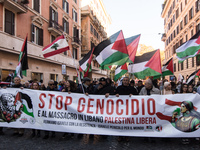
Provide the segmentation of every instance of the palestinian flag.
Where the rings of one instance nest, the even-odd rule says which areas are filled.
[[[26,70],[28,69],[28,65],[27,52],[27,35],[24,42],[25,43],[23,43],[21,51],[19,56],[18,63],[17,68],[16,66],[15,76],[17,76],[21,78],[23,78],[23,75],[26,76]]]
[[[92,61],[94,48],[86,54],[83,58],[83,60],[82,58],[79,62],[79,67],[80,65],[79,72],[80,70],[86,72],[84,76],[84,77],[87,76],[88,76],[88,72],[91,72],[92,71],[91,64]]]
[[[167,61],[168,62],[164,64],[162,68],[162,76],[172,75],[174,74],[173,65],[173,58],[171,58],[171,59]],[[161,75],[157,76],[154,76],[154,79],[158,79],[157,78],[161,77]]]
[[[133,63],[134,63],[134,61],[137,50],[140,38],[140,34],[138,35],[136,35],[129,38],[126,38],[125,41],[127,46],[128,56],[129,54],[129,59],[130,61],[128,62]]]
[[[66,51],[69,50],[69,46],[68,43],[65,38],[63,34],[62,36],[60,36],[57,38],[50,44],[43,48],[42,52],[44,57],[46,58],[52,56]]]
[[[144,79],[149,76],[154,76],[161,75],[162,73],[161,68],[160,51],[161,50],[155,50],[144,54],[140,56],[136,56],[135,59],[134,64],[129,64],[128,68],[128,72],[131,73],[132,73],[139,79]]]
[[[28,115],[32,117],[34,117],[33,111],[33,107],[31,99],[28,95],[20,92],[21,96],[21,100],[23,105],[23,112]]]
[[[188,77],[187,81],[186,79],[186,84],[192,84],[194,80],[195,77],[199,77],[200,71],[200,69],[199,69],[195,71]]]
[[[127,73],[128,70],[126,62],[125,64],[121,66],[117,66],[116,70],[115,71],[114,81],[116,81],[122,76],[126,73]]]
[[[187,59],[195,56],[199,54],[200,50],[200,31],[198,31],[190,40],[186,42],[181,46],[177,49],[176,50],[177,57],[176,55],[177,59],[178,57],[179,62],[181,62]]]
[[[126,43],[124,39],[124,37],[122,31],[119,31],[107,39],[103,41],[95,47],[94,52],[94,54],[96,57],[97,62],[100,64],[100,68],[103,69],[108,69],[108,66],[115,65],[122,65],[126,62],[128,61],[128,53]]]

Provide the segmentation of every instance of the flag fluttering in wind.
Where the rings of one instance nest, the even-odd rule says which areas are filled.
[[[169,75],[174,75],[173,62],[173,57],[165,63],[162,68],[162,75],[163,77]],[[154,76],[154,79],[156,79],[162,76],[160,75],[158,76]]]
[[[154,76],[161,75],[162,73],[161,66],[160,53],[160,49],[152,51],[151,52],[145,53],[144,54],[140,56],[136,56],[133,64],[129,64],[128,68],[128,72],[131,73],[132,73],[139,79],[144,79],[149,76]]]
[[[127,46],[128,56],[129,54],[129,59],[130,61],[128,62],[133,63],[134,63],[134,61],[137,50],[140,38],[140,34],[138,35],[136,35],[129,38],[126,38],[125,41]]]
[[[125,64],[121,66],[117,66],[117,69],[116,67],[115,72],[114,81],[116,81],[122,76],[126,73],[127,73],[128,70],[126,62]]]
[[[200,31],[198,31],[190,40],[186,42],[181,46],[177,49],[176,50],[177,57],[179,61],[180,62],[181,62],[189,58],[194,57],[199,54],[200,50]]]
[[[127,47],[124,38],[122,31],[120,29],[120,31],[114,34],[107,39],[103,41],[95,47],[94,52],[94,54],[96,57],[97,62],[100,64],[100,68],[103,69],[109,69],[108,65],[109,66],[114,65],[122,65],[129,60],[128,55]]]
[[[65,38],[63,34],[62,36],[60,36],[57,38],[50,44],[43,48],[42,52],[44,57],[46,58],[52,56],[66,51],[69,50],[69,46],[68,43]]]
[[[183,78],[184,79],[182,75],[180,73],[178,76],[178,80],[176,81],[181,82],[182,82]]]
[[[17,68],[16,66],[15,76],[17,76],[21,78],[23,78],[23,75],[26,76],[26,70],[28,69],[28,65],[27,50],[27,35],[26,37],[23,44],[19,57],[18,62]]]
[[[199,77],[200,73],[200,69],[199,69],[195,71],[188,77],[187,81],[186,79],[186,84],[192,84],[192,82],[193,82],[195,77]]]
[[[88,52],[79,62],[79,67],[80,65],[79,71],[82,71],[80,72],[84,71],[85,73],[84,77],[88,76],[88,72],[91,72],[92,67],[91,69],[91,63],[92,61],[94,48]]]

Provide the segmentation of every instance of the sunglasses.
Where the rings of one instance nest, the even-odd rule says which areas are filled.
[[[55,84],[49,84],[51,86]]]

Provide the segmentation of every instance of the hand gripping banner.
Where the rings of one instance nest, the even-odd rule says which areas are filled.
[[[125,136],[159,137],[199,137],[200,133],[200,94],[185,94],[166,95],[134,96],[131,97],[127,96],[110,96],[106,99],[104,95],[91,95],[87,96],[83,94],[71,93],[63,92],[43,91],[24,89],[6,88],[8,89],[0,89],[0,127],[26,128],[44,130],[88,134],[110,135]]]

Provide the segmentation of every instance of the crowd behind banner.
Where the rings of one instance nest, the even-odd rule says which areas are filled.
[[[105,97],[109,97],[111,95],[115,95],[117,98],[121,95],[149,95],[156,94],[160,95],[160,94],[164,95],[182,93],[196,93],[200,94],[200,81],[195,85],[192,84],[188,85],[186,83],[178,82],[177,84],[174,82],[170,82],[166,79],[162,81],[154,80],[150,78],[145,81],[140,80],[136,82],[134,80],[130,80],[129,77],[124,77],[117,83],[113,82],[110,78],[106,78],[102,77],[97,81],[92,81],[90,78],[86,77],[82,79],[82,87],[80,84],[76,84],[74,81],[62,79],[59,83],[53,80],[49,80],[48,85],[44,85],[43,81],[32,80],[34,81],[27,81],[23,84],[21,84],[21,80],[18,76],[14,78],[14,83],[9,86],[2,82],[0,85],[1,88],[19,88],[24,89],[24,88],[36,90],[55,91],[65,92],[72,93],[83,93],[86,95],[94,94],[92,95],[105,95]],[[13,135],[19,136],[19,137],[24,135],[24,129],[15,128]],[[44,131],[45,135],[44,135],[43,139],[48,139],[51,132],[51,136],[55,138],[56,134],[54,131]],[[41,131],[32,129],[32,137],[41,137]],[[0,135],[4,135],[3,129],[1,126],[0,131]],[[120,141],[124,138],[128,140],[128,137],[119,137],[118,140]],[[69,133],[64,133],[62,138],[65,138]],[[173,118],[174,120],[177,114],[173,114]],[[78,134],[79,138],[83,136],[83,134]],[[75,136],[72,132],[70,136]]]

